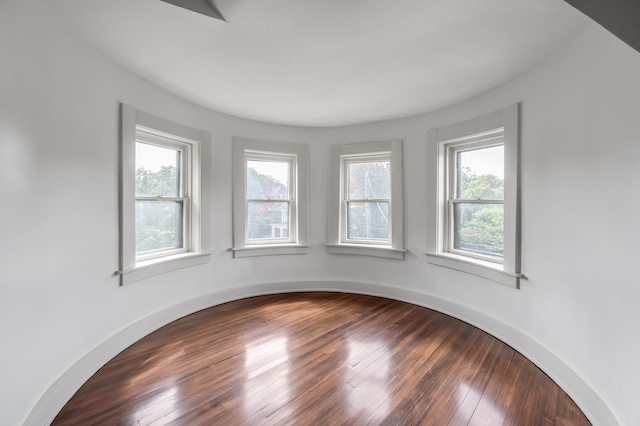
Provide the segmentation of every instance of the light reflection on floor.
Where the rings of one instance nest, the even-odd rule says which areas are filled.
[[[175,416],[179,412],[178,408],[181,390],[178,384],[173,381],[164,385],[172,387],[170,387],[145,401],[144,405],[136,409],[133,417],[142,424],[148,424],[160,418],[164,420],[169,420],[166,416]],[[152,356],[145,360],[140,369],[139,373],[132,377],[129,384],[134,390],[140,386],[139,382],[143,382],[146,380],[153,381],[162,376],[162,371],[166,369],[171,370],[171,365],[180,362],[179,360],[186,352],[182,349],[178,350],[172,353],[182,342],[174,342]]]
[[[250,343],[245,346],[245,371],[250,372],[244,385],[243,400],[245,414],[246,412],[249,417],[270,404],[283,404],[290,401],[290,391],[288,378],[289,370],[289,360],[288,341],[287,337],[268,337],[256,343]],[[259,382],[267,382],[269,386],[255,386]]]
[[[349,353],[349,360],[361,360],[353,367],[357,374],[347,383],[354,388],[347,393],[352,417],[356,418],[362,415],[370,422],[386,418],[390,412],[389,401],[390,396],[388,386],[393,378],[391,368],[389,349],[384,343],[376,341],[370,342],[351,339],[348,343]],[[375,404],[377,408],[371,416],[366,415]]]
[[[495,400],[487,397],[482,398],[485,389],[479,390],[463,381],[456,387],[455,396],[458,408],[456,417],[452,420],[451,424],[469,423],[470,425],[481,424],[502,424],[502,420],[504,416],[502,409],[497,405]],[[471,417],[471,421],[469,422],[469,417]]]

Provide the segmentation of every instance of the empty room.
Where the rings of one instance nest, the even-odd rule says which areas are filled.
[[[0,339],[0,425],[420,425],[640,425],[639,281],[634,269],[640,252],[640,5],[630,0],[171,0],[0,0]]]

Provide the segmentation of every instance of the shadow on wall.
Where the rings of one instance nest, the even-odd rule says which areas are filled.
[[[605,28],[617,37],[639,52],[640,52],[640,2],[631,0],[610,0],[606,1],[596,0],[564,0],[568,3],[585,14]]]

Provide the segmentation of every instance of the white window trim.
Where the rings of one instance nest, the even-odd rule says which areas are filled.
[[[211,238],[211,134],[203,130],[194,129],[138,110],[122,103],[121,111],[120,208],[120,268],[116,273],[120,278],[120,284],[125,285],[174,270],[210,262]],[[191,161],[189,173],[190,194],[189,225],[185,231],[189,233],[185,250],[180,253],[136,261],[135,242],[135,146],[139,130],[153,133],[157,136],[163,136],[189,144]]]
[[[406,250],[404,246],[403,178],[402,161],[402,141],[398,140],[335,145],[331,149],[331,183],[330,202],[328,222],[327,249],[329,253],[335,254],[358,255],[370,256],[403,260]],[[387,244],[373,244],[365,242],[359,243],[345,238],[343,191],[345,186],[344,177],[344,159],[350,156],[363,156],[382,154],[390,155],[391,179],[391,193],[390,214],[391,218],[390,231],[391,241]]]
[[[429,187],[427,197],[435,202],[433,208],[427,209],[427,262],[476,275],[515,288],[519,288],[521,276],[521,235],[520,212],[519,155],[519,104],[515,104],[501,110],[464,122],[442,127],[430,129],[427,134],[428,152],[427,166]],[[468,143],[502,135],[504,139],[505,184],[504,191],[504,254],[502,263],[489,261],[449,252],[447,246],[448,211],[447,206],[447,177],[446,148],[459,143]]]
[[[233,245],[231,249],[235,258],[270,255],[307,254],[309,247],[309,148],[307,144],[297,143],[264,141],[244,138],[234,137],[233,142],[232,164],[233,168]],[[290,183],[293,194],[292,210],[290,214],[290,228],[288,241],[278,241],[262,244],[247,241],[246,178],[246,158],[265,157],[271,156],[276,159],[288,158],[295,159],[295,165],[291,171],[293,179]]]

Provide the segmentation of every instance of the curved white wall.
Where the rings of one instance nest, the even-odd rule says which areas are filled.
[[[637,224],[640,144],[640,55],[595,25],[530,72],[487,93],[441,111],[410,118],[358,126],[322,129],[283,127],[247,121],[212,112],[175,97],[119,67],[72,36],[39,0],[4,0],[0,5],[0,50],[2,57],[0,84],[0,249],[1,281],[0,424],[14,424],[48,418],[47,407],[76,390],[61,387],[97,367],[95,356],[107,343],[113,347],[179,313],[257,291],[323,287],[308,283],[331,283],[325,287],[384,294],[455,312],[528,351],[551,374],[576,373],[581,380],[562,383],[596,423],[610,424],[609,410],[622,425],[640,425],[638,378],[640,374],[640,343],[635,337],[640,314],[636,306],[640,293],[633,269],[639,253],[640,228]],[[522,101],[523,272],[528,278],[519,290],[425,263],[425,213],[432,201],[426,199],[426,130],[483,114]],[[213,133],[214,241],[212,262],[120,288],[113,274],[117,267],[118,102],[191,126],[206,129]],[[309,255],[233,259],[227,250],[231,245],[231,136],[310,143],[311,151],[311,247]],[[400,261],[328,254],[322,245],[325,239],[330,144],[394,138],[404,139],[407,259]]]

